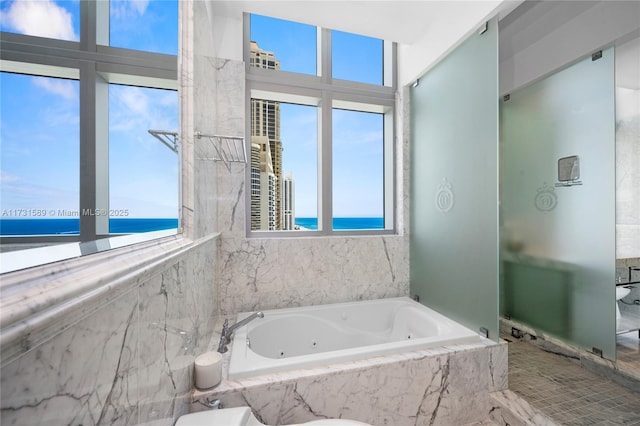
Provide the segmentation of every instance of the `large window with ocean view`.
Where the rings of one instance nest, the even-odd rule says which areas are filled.
[[[332,117],[333,151],[332,155],[333,163],[333,182],[340,182],[333,189],[333,220],[334,229],[384,229],[384,145],[383,114],[334,108]]]
[[[177,91],[110,84],[109,91],[109,233],[115,234],[154,231],[152,230],[177,228],[178,224],[179,180],[178,154],[148,133],[148,129],[178,129],[178,96]]]
[[[2,123],[0,130],[1,148],[0,166],[1,172],[0,189],[2,209],[0,228],[2,235],[26,235],[79,234],[79,223],[75,214],[79,209],[79,82],[76,80],[1,72],[0,76]]]
[[[383,40],[256,15],[246,15],[245,24],[249,29],[244,51],[250,102],[247,133],[251,133],[251,167],[246,176],[251,190],[247,197],[248,212],[247,227],[249,236],[267,236],[278,230],[277,236],[312,235],[389,233],[395,231],[393,123],[395,103],[395,80],[394,45]]]
[[[0,176],[0,249],[4,253],[68,243],[79,243],[81,255],[116,246],[119,242],[94,244],[99,240],[122,234],[148,235],[135,240],[160,236],[156,231],[175,234],[179,228],[180,185],[179,142],[176,136],[164,142],[148,131],[158,130],[178,132],[177,60],[178,1],[105,1],[11,0],[0,3],[0,25],[3,44],[1,53]],[[65,250],[52,249],[31,257],[45,263],[63,259]],[[13,270],[6,255],[2,263],[2,272]]]

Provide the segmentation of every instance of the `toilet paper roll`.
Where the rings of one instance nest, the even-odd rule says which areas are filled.
[[[208,389],[220,384],[222,377],[222,354],[215,352],[208,352],[198,356],[195,360],[195,386],[199,389]]]

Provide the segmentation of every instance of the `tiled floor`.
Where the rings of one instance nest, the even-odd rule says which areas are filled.
[[[640,425],[640,395],[586,370],[563,357],[545,352],[537,347],[523,341],[509,342],[509,388],[536,408],[561,425],[596,425],[600,426],[621,425]]]
[[[629,333],[620,334],[616,336],[617,346],[617,362],[620,369],[621,370],[629,372],[633,376],[640,377],[640,337],[637,330]]]

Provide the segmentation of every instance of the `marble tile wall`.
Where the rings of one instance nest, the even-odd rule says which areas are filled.
[[[150,277],[138,282],[135,275],[129,278],[134,283],[127,292],[6,364],[0,369],[0,423],[5,425],[104,424],[134,424],[157,421],[157,425],[172,425],[176,418],[187,411],[189,396],[192,386],[192,365],[194,357],[205,350],[209,343],[216,317],[216,293],[213,281],[216,241],[212,238],[158,267]]]
[[[196,393],[191,411],[201,411],[207,399],[220,399],[224,407],[250,406],[258,419],[267,424],[288,424],[328,418],[340,418],[358,420],[369,424],[408,425],[457,425],[468,424],[488,418],[492,404],[489,399],[489,393],[507,389],[507,344],[463,345],[384,356],[298,372],[299,378],[292,372],[264,376],[238,381],[225,381],[213,391]]]

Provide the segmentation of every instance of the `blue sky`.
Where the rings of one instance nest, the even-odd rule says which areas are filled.
[[[1,106],[0,125],[1,205],[3,210],[16,209],[43,209],[50,211],[65,210],[77,210],[79,206],[79,81],[5,73],[0,73]],[[110,191],[110,209],[129,209],[129,217],[178,217],[178,156],[148,134],[147,129],[178,130],[178,92],[127,86],[111,85],[109,89]],[[178,35],[177,1],[138,1],[112,0],[110,14],[110,42],[112,46],[177,55]],[[75,41],[79,40],[79,1],[3,1],[0,5],[0,26],[3,31]]]
[[[335,109],[333,115],[333,217],[383,217],[383,116],[378,114],[339,110]],[[316,107],[281,104],[281,136],[283,147],[283,173],[293,173],[296,187],[296,217],[317,217],[317,132],[318,120]],[[316,27],[261,16],[251,15],[251,37],[262,49],[273,52],[281,65],[281,70],[316,75]],[[374,84],[382,84],[382,40],[336,31],[332,31],[332,55],[333,77],[348,80]]]

